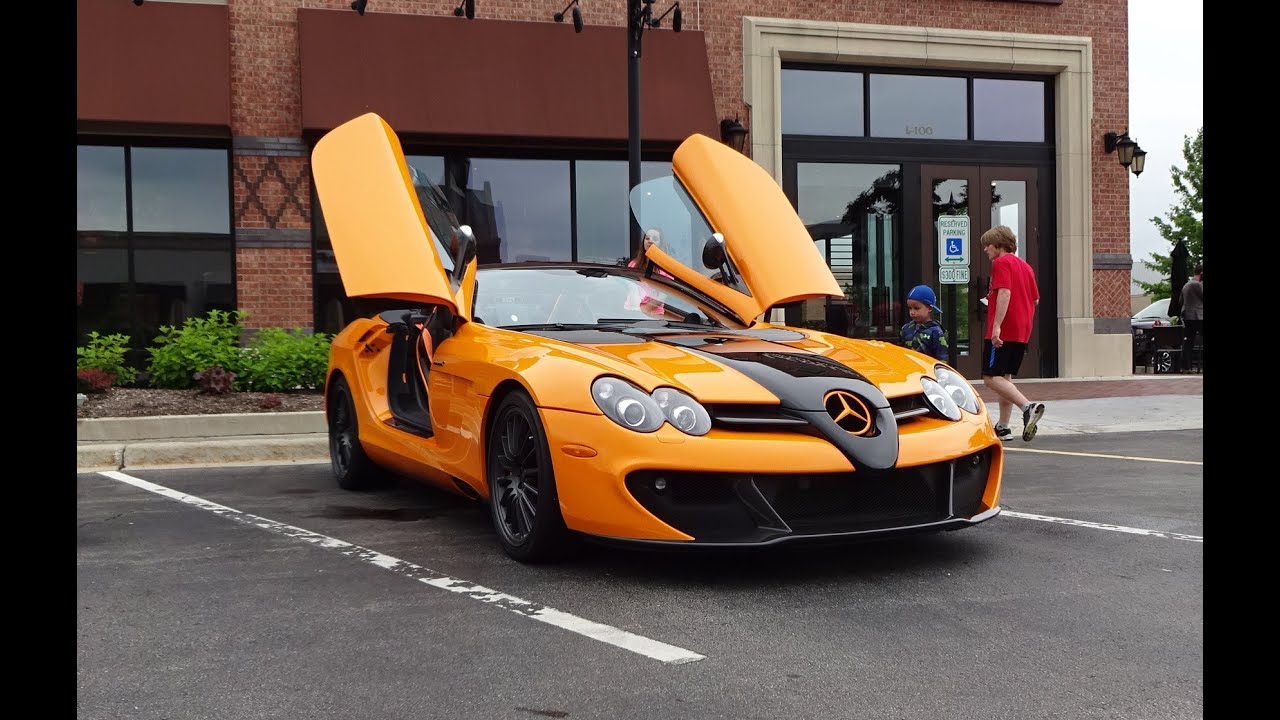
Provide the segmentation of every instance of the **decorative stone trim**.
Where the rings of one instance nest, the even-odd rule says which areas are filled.
[[[1112,373],[1116,368],[1099,366],[1098,359],[1111,357],[1109,344],[1120,343],[1120,338],[1093,341],[1093,216],[1092,197],[1093,39],[1084,37],[743,16],[743,99],[751,108],[751,158],[782,183],[781,105],[781,65],[787,61],[982,72],[1022,73],[1054,76],[1055,196],[1056,225],[1057,251],[1054,270],[1062,280],[1057,287],[1058,369],[1062,378]]]
[[[311,231],[307,229],[290,229],[282,228],[262,229],[236,228],[235,233],[235,245],[237,249],[244,248],[301,248],[310,249],[312,242]]]
[[[233,153],[239,155],[305,157],[309,156],[309,147],[299,138],[254,136],[235,136],[232,143]]]
[[[1093,253],[1093,269],[1098,270],[1130,270],[1134,265],[1131,254],[1125,253]]]
[[[1094,334],[1122,334],[1127,335],[1132,332],[1130,318],[1095,318],[1094,323]]]

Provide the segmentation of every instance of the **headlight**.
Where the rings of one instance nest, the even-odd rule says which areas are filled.
[[[979,414],[979,400],[972,387],[965,379],[953,370],[943,365],[935,365],[935,375],[938,382],[958,406],[973,414]]]
[[[957,421],[961,419],[961,413],[960,408],[940,383],[929,377],[922,377],[921,381],[927,403],[937,412],[950,420]]]
[[[664,412],[652,398],[637,387],[618,378],[610,377],[601,377],[594,381],[591,388],[593,399],[605,415],[618,424],[631,430],[647,433],[656,431],[666,419]]]
[[[709,414],[700,403],[683,392],[670,388],[656,388],[651,397],[662,410],[667,421],[675,428],[687,434],[698,436],[706,434],[711,428],[711,420]]]
[[[594,381],[591,388],[593,399],[605,415],[621,426],[639,432],[655,432],[666,421],[680,431],[690,435],[705,435],[711,428],[711,420],[708,412],[697,400],[674,388],[659,387],[650,395],[628,382],[614,377],[601,377]]]

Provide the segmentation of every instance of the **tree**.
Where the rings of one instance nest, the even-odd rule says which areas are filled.
[[[1202,262],[1203,244],[1202,211],[1202,152],[1203,127],[1200,127],[1194,138],[1184,135],[1183,156],[1186,163],[1185,169],[1171,166],[1171,175],[1174,187],[1179,199],[1169,210],[1163,219],[1158,217],[1151,218],[1162,236],[1169,241],[1171,249],[1180,240],[1184,241],[1188,252],[1188,263],[1192,268]],[[1152,252],[1149,260],[1142,260],[1144,266],[1159,273],[1160,281],[1153,283],[1136,281],[1144,292],[1155,298],[1170,297],[1171,260],[1169,256]]]

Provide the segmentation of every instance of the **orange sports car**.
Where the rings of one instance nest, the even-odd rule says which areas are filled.
[[[396,133],[372,112],[337,127],[319,141],[312,156],[315,183],[346,293],[400,307],[353,321],[333,341],[325,393],[333,473],[342,488],[363,488],[394,472],[487,504],[502,548],[517,561],[551,560],[579,536],[661,546],[759,546],[806,540],[831,541],[964,528],[998,515],[1004,453],[982,402],[961,374],[927,356],[894,345],[777,325],[763,320],[776,305],[843,294],[780,187],[760,166],[716,140],[693,134],[674,153],[672,175],[644,182],[631,191],[631,210],[646,235],[643,252],[631,266],[576,263],[517,263],[477,267],[476,242],[469,226],[459,225],[440,189],[421,181],[406,162]]]

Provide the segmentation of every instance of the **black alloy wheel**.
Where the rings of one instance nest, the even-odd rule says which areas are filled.
[[[328,409],[328,435],[332,471],[339,486],[347,490],[361,490],[376,486],[383,478],[381,471],[366,455],[359,441],[358,421],[352,396],[347,381],[342,377],[337,377],[330,386]]]
[[[486,443],[486,462],[492,519],[502,547],[514,559],[527,563],[543,562],[559,558],[567,547],[568,535],[560,511],[555,481],[545,434],[536,408],[529,396],[522,392],[513,392],[503,399],[495,412]]]

